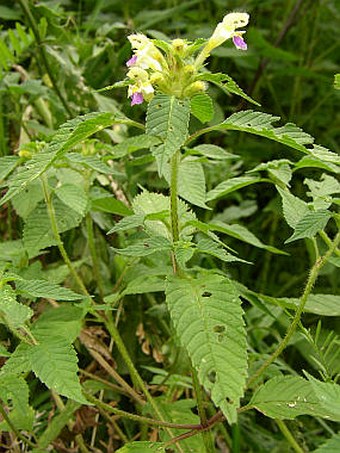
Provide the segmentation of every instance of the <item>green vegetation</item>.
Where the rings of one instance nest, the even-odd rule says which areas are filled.
[[[340,13],[335,1],[227,1],[213,0],[94,1],[19,1],[0,6],[0,238],[0,443],[2,451],[25,452],[220,452],[308,452],[323,453],[340,451],[340,343],[337,319],[340,313],[339,119],[339,43],[336,38]]]

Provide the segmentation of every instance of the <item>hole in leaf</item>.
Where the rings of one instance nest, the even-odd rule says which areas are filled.
[[[221,333],[225,332],[226,328],[225,326],[221,325],[216,325],[213,327],[213,331],[217,333]]]
[[[159,109],[163,106],[161,104],[157,104],[156,107],[157,108]]]
[[[208,375],[208,379],[211,383],[215,383],[216,381],[216,371],[212,370],[214,371],[211,371]]]
[[[208,297],[212,296],[212,293],[208,291],[206,291],[202,293],[202,297]]]
[[[219,334],[217,337],[217,341],[220,343],[223,341],[225,336],[223,335],[225,334]]]
[[[169,126],[169,131],[173,131],[175,129],[171,126]]]
[[[234,404],[234,402],[231,398],[227,397],[226,398],[226,402],[229,404]]]

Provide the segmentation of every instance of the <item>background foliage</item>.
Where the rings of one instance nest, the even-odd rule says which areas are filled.
[[[222,291],[241,297],[247,336],[250,379],[282,340],[319,252],[324,254],[337,229],[327,210],[332,202],[338,207],[339,93],[332,84],[339,67],[339,43],[337,35],[340,12],[336,1],[307,0],[293,1],[148,1],[66,1],[0,2],[0,178],[2,190],[0,262],[1,277],[0,330],[2,364],[0,385],[2,448],[12,451],[89,451],[164,451],[164,442],[183,433],[177,424],[187,424],[187,431],[202,422],[187,352],[195,366],[200,344],[209,344],[210,338],[200,338],[201,327],[197,326],[197,345],[191,345],[175,295],[179,292],[183,302],[189,293],[197,294],[203,280],[212,294],[211,311],[218,314]],[[207,120],[211,134],[199,137],[185,157],[178,193],[196,212],[187,211],[183,200],[179,205],[187,241],[199,229],[191,267],[206,270],[188,283],[174,277],[165,284],[164,277],[171,272],[171,260],[166,257],[171,246],[165,231],[169,175],[164,164],[159,178],[155,159],[147,150],[160,144],[152,133],[159,119],[148,117],[147,134],[139,137],[147,106],[131,107],[124,88],[99,91],[124,79],[131,50],[126,35],[138,30],[154,38],[208,38],[216,25],[228,11],[248,11],[252,17],[247,32],[248,51],[240,53],[228,43],[214,50],[209,62],[209,70],[229,74],[260,107],[232,94],[237,89],[227,81],[223,92],[211,83],[209,93],[215,104],[215,113],[199,108],[189,126],[192,134]],[[245,395],[236,423],[211,424],[215,451],[251,452],[338,451],[339,443],[339,343],[337,317],[339,313],[339,254],[334,255],[320,272],[302,316],[302,323],[282,355],[266,370],[264,386],[254,381]],[[198,378],[230,421],[235,421],[240,394],[235,390],[232,401],[220,402],[214,375],[203,383],[198,369]],[[209,440],[204,432],[180,442],[182,451],[204,451]],[[315,147],[316,159],[300,151],[311,149],[312,137],[333,152]],[[217,410],[204,392],[206,418],[214,417]],[[217,373],[231,373],[215,349]],[[285,138],[277,128],[292,122],[306,132],[287,127]],[[190,250],[176,252],[178,262],[186,262]],[[319,214],[308,219],[304,217],[312,205]],[[167,428],[149,419],[172,421]],[[242,361],[245,343],[234,354]],[[237,300],[229,316],[241,309]],[[240,112],[251,109],[267,113],[257,114]],[[236,289],[229,286],[229,279],[239,282]],[[227,279],[211,273],[217,268]],[[180,146],[187,139],[176,134]],[[204,298],[204,291],[197,299],[198,306]],[[213,241],[217,233],[222,245]],[[240,372],[235,379],[245,381]]]

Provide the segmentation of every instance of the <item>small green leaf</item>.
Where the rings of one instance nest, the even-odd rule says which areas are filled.
[[[191,113],[194,116],[202,123],[211,121],[214,115],[214,109],[212,100],[210,96],[206,93],[199,93],[194,96],[190,99]]]
[[[290,238],[285,241],[285,243],[289,243],[301,239],[306,238],[310,238],[314,237],[317,233],[325,228],[329,220],[332,216],[330,212],[325,210],[322,210],[313,212],[309,211],[304,217],[300,219],[296,226],[293,234]]]
[[[33,314],[33,310],[29,307],[21,303],[17,302],[16,298],[16,294],[10,285],[4,284],[0,289],[0,323],[4,323],[13,329],[24,327],[26,322],[31,318]]]
[[[219,275],[206,273],[198,275],[195,279],[183,279],[174,275],[168,278],[166,293],[166,300],[175,329],[181,343],[187,351],[197,372],[200,382],[211,395],[213,402],[220,407],[230,423],[235,423],[237,416],[237,410],[244,390],[247,368],[247,348],[242,309],[238,294],[232,282],[226,277]]]

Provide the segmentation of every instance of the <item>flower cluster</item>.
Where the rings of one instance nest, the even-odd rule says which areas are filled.
[[[127,76],[129,80],[128,96],[131,100],[131,105],[140,104],[153,98],[155,90],[181,98],[190,97],[197,93],[206,89],[206,84],[198,78],[200,70],[213,49],[221,45],[224,41],[231,39],[237,49],[246,50],[247,45],[242,36],[246,32],[238,29],[247,25],[250,16],[246,13],[230,13],[225,16],[222,22],[218,24],[212,35],[203,47],[200,53],[194,59],[194,54],[197,50],[197,45],[182,39],[176,39],[169,43],[152,40],[140,33],[128,36],[134,55],[125,63],[129,69]]]

